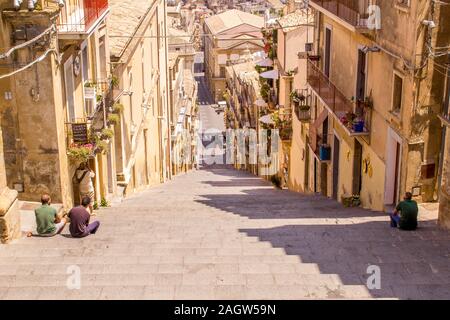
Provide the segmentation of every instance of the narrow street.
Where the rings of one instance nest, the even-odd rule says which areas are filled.
[[[82,239],[70,238],[67,227],[61,235],[51,238],[23,238],[10,245],[0,246],[0,299],[294,299],[341,298],[450,299],[449,233],[437,229],[433,221],[421,221],[419,230],[412,232],[404,232],[390,228],[385,214],[354,208],[347,208],[327,198],[274,189],[271,184],[243,171],[237,171],[224,165],[204,167],[130,197],[117,206],[100,210],[97,217],[101,224],[100,231],[95,235]],[[202,128],[217,128],[223,119],[212,110],[202,75],[197,75],[200,85],[199,95]],[[368,276],[367,269],[370,265],[379,266],[381,274],[381,289],[369,290],[366,285]],[[73,270],[80,270],[81,289],[69,289],[67,285]]]
[[[209,167],[174,178],[176,179],[129,198],[117,207],[102,209],[98,215],[102,227],[97,234],[80,240],[70,238],[66,228],[62,235],[51,238],[24,238],[13,244],[0,247],[0,298],[55,299],[198,299],[261,299],[344,298],[449,298],[450,279],[448,243],[450,239],[448,233],[438,231],[432,222],[423,222],[417,232],[403,232],[391,229],[384,215],[355,208],[347,209],[329,199],[276,190],[266,182],[249,174],[224,167]],[[373,264],[381,268],[381,290],[366,289],[367,266]],[[66,286],[70,266],[79,266],[81,274],[81,290],[69,290]]]

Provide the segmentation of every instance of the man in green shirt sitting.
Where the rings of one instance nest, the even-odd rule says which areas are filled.
[[[391,227],[396,228],[398,225],[400,229],[405,230],[415,230],[417,227],[418,207],[416,201],[412,200],[412,195],[409,191],[405,193],[404,201],[401,201],[397,206],[393,214],[390,215],[391,221]]]
[[[48,194],[44,194],[41,198],[41,206],[35,210],[35,214],[37,227],[37,235],[40,236],[50,237],[60,233],[64,228],[67,220],[57,213],[56,209],[51,206],[51,198]],[[32,236],[31,231],[27,235],[28,237]]]

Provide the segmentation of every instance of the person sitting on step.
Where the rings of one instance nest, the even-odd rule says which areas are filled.
[[[41,206],[35,210],[35,214],[37,229],[37,236],[51,237],[57,234],[61,233],[64,228],[67,221],[62,214],[58,214],[55,208],[51,206],[51,197],[47,194],[43,194],[41,197]],[[32,232],[28,232],[26,236],[30,237],[34,234]]]
[[[406,192],[404,197],[404,201],[401,201],[397,206],[394,212],[390,214],[391,223],[391,227],[396,228],[398,227],[403,230],[415,230],[418,224],[417,220],[418,214],[418,206],[416,201],[412,200],[412,193]]]
[[[87,236],[91,234],[95,234],[100,226],[100,221],[95,221],[90,224],[90,218],[91,216],[88,210],[92,200],[90,196],[86,196],[82,198],[81,205],[73,208],[69,211],[70,225],[69,229],[72,237],[77,238],[82,238]]]

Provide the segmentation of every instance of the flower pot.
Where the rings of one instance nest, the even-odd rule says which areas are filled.
[[[325,161],[327,161],[331,159],[331,150],[330,146],[326,145],[321,145],[319,148],[319,154],[320,160]]]
[[[356,132],[363,132],[364,130],[364,121],[362,120],[358,121],[357,121],[353,123],[353,131]]]

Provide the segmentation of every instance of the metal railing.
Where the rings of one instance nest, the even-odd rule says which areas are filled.
[[[343,126],[352,134],[368,134],[370,131],[370,124],[371,106],[364,102],[360,101],[355,102],[347,98],[311,60],[308,60],[307,67],[307,81],[312,90],[317,94],[327,107],[340,121]],[[363,126],[362,131],[352,126],[352,122],[356,118],[363,122]]]
[[[66,0],[65,6],[61,8],[60,14],[57,23],[58,31],[64,33],[86,33],[98,18],[99,19],[109,7],[108,0]]]
[[[312,0],[310,1],[316,4],[352,25],[356,27],[360,27],[364,28],[367,27],[367,18],[368,16],[367,11],[370,4],[370,0]]]

